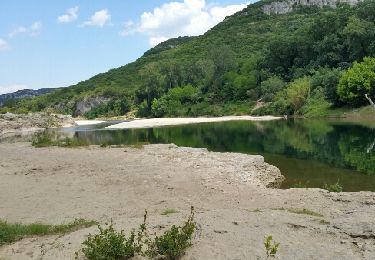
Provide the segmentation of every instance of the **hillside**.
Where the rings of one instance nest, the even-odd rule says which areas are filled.
[[[337,90],[341,78],[356,61],[362,62],[365,57],[375,57],[375,0],[368,0],[361,2],[351,0],[346,4],[339,4],[334,0],[329,1],[315,0],[300,0],[278,1],[264,0],[251,5],[220,23],[202,36],[196,37],[183,37],[169,40],[148,51],[136,61],[122,67],[98,75],[88,80],[44,96],[19,101],[4,109],[17,112],[47,110],[76,115],[84,114],[88,117],[121,115],[131,110],[137,110],[139,116],[153,117],[166,116],[187,116],[237,114],[299,114],[314,115],[324,114],[328,108],[344,106],[355,107],[366,104],[367,100],[358,95],[358,100],[345,99],[345,85],[341,96]],[[375,84],[368,72],[365,80],[369,80],[369,88],[365,90],[370,96],[375,94]],[[374,71],[371,60],[366,63],[370,71]],[[252,111],[257,102],[258,110]]]
[[[11,101],[12,102],[13,102],[18,99],[22,99],[26,98],[35,97],[43,95],[45,95],[54,91],[56,91],[56,89],[52,88],[44,88],[42,89],[35,90],[31,89],[25,89],[16,91],[16,92],[4,94],[0,95],[0,107],[5,105],[7,102],[9,106]]]

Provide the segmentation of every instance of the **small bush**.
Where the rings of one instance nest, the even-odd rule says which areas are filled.
[[[323,189],[327,190],[331,192],[341,192],[343,191],[343,187],[339,184],[339,181],[335,182],[337,183],[331,184],[324,184]]]
[[[54,142],[46,132],[41,132],[43,133],[38,133],[33,136],[32,141],[32,146],[40,148],[43,147],[53,146],[54,144]]]
[[[196,224],[194,221],[194,209],[192,206],[191,214],[187,220],[182,227],[180,227],[173,225],[170,230],[165,231],[163,235],[159,236],[156,236],[154,240],[147,240],[148,248],[145,253],[148,257],[153,258],[159,255],[167,257],[169,259],[175,259],[183,255],[186,249],[191,246],[191,242],[192,236],[196,228]]]
[[[134,256],[137,251],[138,253],[139,248],[136,244],[134,231],[131,232],[128,238],[125,236],[124,231],[118,232],[113,228],[113,223],[111,222],[106,228],[102,228],[100,225],[98,226],[100,233],[96,235],[92,235],[90,234],[86,241],[82,242],[85,247],[81,250],[89,260],[109,260],[128,259]]]
[[[133,229],[128,238],[123,231],[117,232],[113,227],[112,221],[106,229],[99,226],[100,233],[96,235],[90,235],[83,243],[84,246],[82,250],[83,254],[90,260],[111,260],[128,259],[138,254],[145,257],[154,258],[161,256],[167,257],[169,259],[175,259],[184,254],[185,250],[191,245],[192,236],[196,228],[196,224],[194,221],[194,209],[192,207],[190,216],[182,227],[173,225],[170,229],[166,231],[160,236],[151,237],[147,230],[147,210],[144,216],[144,222],[140,226],[137,232]]]
[[[267,259],[270,257],[275,257],[275,256],[277,253],[280,243],[273,241],[273,237],[270,235],[265,237],[264,246],[265,246]]]

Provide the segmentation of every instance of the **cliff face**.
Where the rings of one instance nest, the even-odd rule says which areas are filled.
[[[268,4],[262,6],[262,11],[268,15],[273,14],[283,14],[288,13],[293,11],[295,7],[299,5],[306,6],[317,6],[321,7],[326,6],[335,7],[339,3],[347,3],[350,5],[355,5],[363,0],[286,0],[284,1],[276,1],[272,3]]]

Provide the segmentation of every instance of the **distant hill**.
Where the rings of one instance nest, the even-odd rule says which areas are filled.
[[[35,97],[43,95],[48,94],[58,89],[54,88],[44,88],[42,89],[35,90],[31,89],[25,89],[16,91],[16,92],[4,94],[0,95],[0,107],[4,105],[7,101],[12,101],[12,100],[28,98]]]
[[[151,49],[134,62],[98,75],[72,86],[38,97],[20,100],[6,109],[17,112],[17,110],[37,111],[49,108],[57,112],[90,117],[122,115],[131,110],[136,110],[139,117],[188,116],[263,113],[278,114],[318,114],[331,107],[363,105],[359,103],[353,104],[342,101],[337,93],[337,86],[342,73],[349,69],[355,62],[361,62],[366,56],[375,57],[375,0],[358,1],[354,0],[341,1],[331,0],[262,0],[227,18],[202,36],[171,39]]]

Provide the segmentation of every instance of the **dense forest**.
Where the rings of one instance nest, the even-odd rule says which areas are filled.
[[[1,111],[25,112],[32,111],[49,111],[77,115],[76,107],[79,102],[88,102],[93,98],[101,97],[103,101],[84,114],[89,118],[122,115],[130,111],[137,111],[138,116],[147,117],[189,116],[237,114],[279,114],[314,116],[324,116],[331,108],[349,107],[353,108],[369,104],[365,96],[375,99],[375,0],[366,0],[354,6],[339,3],[336,8],[312,6],[294,6],[294,11],[284,14],[265,14],[262,10],[262,6],[273,1],[266,0],[255,3],[225,20],[202,36],[196,37],[183,37],[169,40],[148,51],[136,61],[124,66],[98,75],[88,80],[44,96],[8,102]]]

